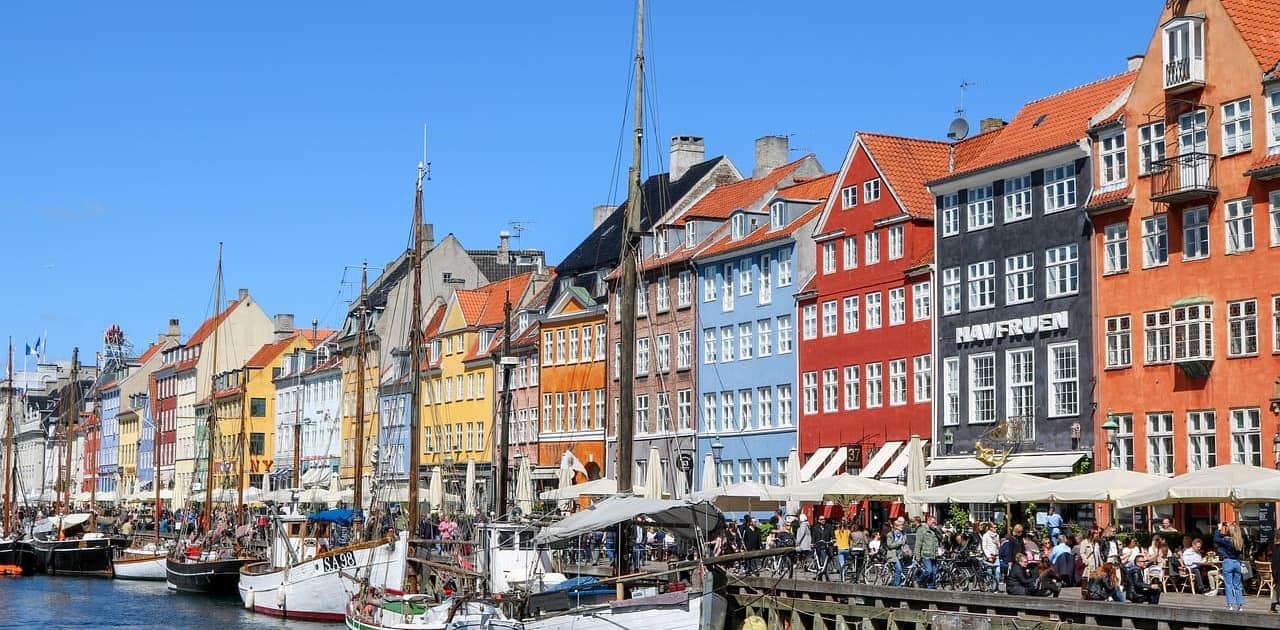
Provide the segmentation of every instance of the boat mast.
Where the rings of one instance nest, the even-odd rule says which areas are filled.
[[[62,514],[65,515],[69,510],[72,495],[71,490],[71,480],[72,428],[78,414],[79,400],[79,370],[78,347],[73,348],[71,377],[70,400],[65,413],[66,421],[64,432],[64,455],[59,472],[60,479],[65,477],[63,484],[65,499],[62,506]]]
[[[304,390],[301,379],[302,375],[302,368],[301,364],[295,364],[294,369],[296,369],[295,380],[296,389],[295,402],[295,419],[293,437],[293,454],[292,487],[296,491],[300,486],[301,444],[301,410]]]
[[[11,532],[10,527],[12,520],[12,497],[13,473],[14,466],[12,458],[14,433],[13,428],[14,379],[13,370],[13,340],[10,336],[8,350],[8,374],[9,378],[6,407],[5,466],[3,528],[3,533],[7,535]]]
[[[242,522],[244,503],[244,481],[245,477],[243,466],[244,462],[248,459],[247,454],[248,446],[247,442],[245,405],[248,394],[247,383],[249,376],[249,369],[246,365],[240,369],[242,374],[239,386],[241,403],[239,407],[240,417],[239,433],[237,438],[236,461],[233,468],[236,472],[237,482],[237,500],[235,525],[239,526]]]
[[[158,443],[159,431],[153,419],[151,425],[153,435],[152,439],[153,461],[153,487],[155,499],[153,506],[155,543],[158,551],[160,547],[160,519],[161,513],[160,504],[159,465],[160,461]],[[157,390],[154,386],[156,379],[154,373],[148,378],[153,385],[150,389],[152,393]],[[155,401],[152,397],[148,395],[147,409],[150,409]],[[165,348],[160,350],[163,352]],[[148,415],[144,410],[144,414]]]
[[[98,386],[101,376],[100,356],[95,363],[95,377],[93,383],[94,404],[93,415],[94,425],[86,425],[85,430],[87,452],[89,432],[100,426],[100,390]],[[92,482],[90,486],[90,508],[89,531],[97,531],[96,522],[96,489],[98,482],[99,459],[101,452],[101,444],[99,443],[98,452],[94,454],[93,460],[94,464]],[[88,461],[87,453],[84,461]],[[97,435],[101,436],[100,430]],[[86,477],[88,472],[86,468]]]
[[[361,538],[363,516],[362,512],[363,502],[362,484],[363,476],[363,460],[365,437],[365,413],[366,343],[367,310],[366,305],[367,279],[367,262],[362,267],[362,282],[357,314],[358,327],[356,347],[355,444],[353,497],[354,507],[352,523],[355,537],[358,542]]]
[[[501,364],[503,377],[500,401],[500,419],[494,436],[498,443],[498,465],[495,472],[496,478],[495,506],[498,516],[507,513],[508,477],[510,416],[512,411],[512,366],[508,360],[511,356],[512,331],[511,320],[512,305],[508,288],[504,305],[504,338]]]
[[[219,241],[215,285],[214,319],[213,323],[211,366],[211,384],[209,410],[206,416],[207,454],[204,513],[206,532],[213,531],[212,510],[214,475],[213,456],[215,444],[216,406],[214,396],[217,390],[217,377],[216,366],[218,347],[218,333],[222,294],[222,258],[223,244]]]
[[[420,440],[421,410],[420,406],[421,380],[422,321],[421,312],[422,224],[423,180],[426,176],[427,166],[425,160],[418,165],[417,181],[413,215],[413,247],[410,258],[412,281],[409,339],[411,368],[411,389],[409,434],[408,503],[408,528],[411,534],[416,531],[419,518],[419,502],[418,482],[421,454]],[[417,569],[406,566],[404,593],[418,593]],[[409,551],[411,559],[417,557],[417,546],[411,545]]]

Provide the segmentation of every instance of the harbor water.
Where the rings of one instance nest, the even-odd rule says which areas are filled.
[[[247,629],[340,629],[342,624],[325,624],[279,619],[246,611],[238,598],[215,598],[171,592],[163,582],[137,582],[107,579],[36,576],[28,578],[13,578],[0,581],[0,628],[82,629],[101,628],[176,629],[180,628]]]

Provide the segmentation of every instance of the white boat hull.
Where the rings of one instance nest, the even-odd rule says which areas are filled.
[[[609,605],[601,605],[579,608],[549,617],[524,621],[525,630],[617,630],[621,628],[660,628],[664,630],[695,630],[722,627],[727,608],[725,599],[718,595],[710,596],[711,601],[706,603],[707,596],[691,592],[686,600],[677,603],[665,602],[662,596],[629,600],[626,607],[613,607]],[[703,626],[703,605],[711,605],[711,627]]]
[[[114,575],[115,579],[136,580],[161,581],[167,580],[166,569],[166,555],[144,556],[132,554],[132,557],[116,559],[114,563]]]
[[[394,605],[390,608],[380,605],[366,604],[364,611],[352,610],[359,604],[353,600],[348,608],[344,623],[348,630],[524,630],[524,623],[505,618],[497,608],[490,604],[471,601],[453,610],[453,601],[432,605],[425,603],[425,596],[413,594],[408,598],[424,602],[410,608],[411,614],[402,614]],[[451,609],[454,614],[449,618]]]
[[[344,620],[346,605],[359,588],[355,580],[368,577],[370,585],[396,592],[402,587],[407,547],[406,538],[402,535],[392,543],[385,542],[356,545],[346,549],[338,549],[293,565],[272,570],[259,564],[248,565],[241,570],[238,588],[241,599],[246,607],[256,612],[291,619],[340,622]]]

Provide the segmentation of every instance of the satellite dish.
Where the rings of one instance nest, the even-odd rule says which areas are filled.
[[[947,137],[953,140],[961,140],[967,137],[969,130],[969,126],[966,120],[962,117],[958,117],[951,122],[947,133]]]

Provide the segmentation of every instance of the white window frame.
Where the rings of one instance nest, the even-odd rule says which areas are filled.
[[[1231,458],[1233,463],[1257,466],[1262,466],[1261,413],[1258,407],[1230,409],[1230,423],[1232,441]]]
[[[762,357],[772,356],[773,338],[771,320],[767,319],[757,320],[756,326],[757,332],[757,356]]]
[[[802,373],[802,397],[803,411],[804,415],[816,415],[818,408],[817,398],[818,396],[818,376],[816,371]]]
[[[1251,100],[1249,96],[1235,101],[1225,103],[1221,106],[1222,128],[1222,155],[1226,156],[1252,151],[1252,113]]]
[[[1004,180],[1004,223],[1011,223],[1030,218],[1033,213],[1031,176],[1028,174]]]
[[[722,311],[728,312],[733,310],[735,297],[734,292],[734,276],[736,272],[736,266],[731,263],[725,263],[722,268]]]
[[[861,367],[857,365],[844,366],[844,403],[843,407],[845,411],[850,411],[859,409],[861,405]]]
[[[880,245],[879,230],[870,230],[864,234],[864,264],[868,265],[877,264],[880,260]]]
[[[751,322],[743,322],[738,325],[739,341],[739,360],[746,360],[751,359],[753,355],[753,348],[754,334]]]
[[[1077,200],[1075,163],[1071,162],[1044,170],[1044,213],[1049,214],[1069,209],[1076,207]]]
[[[1269,153],[1275,153],[1277,149],[1280,149],[1280,86],[1272,86],[1266,93],[1264,102],[1266,110],[1267,132],[1267,145]]]
[[[715,327],[703,329],[704,353],[703,351],[704,364],[712,364],[716,362],[717,346],[717,331]]]
[[[1035,362],[1034,349],[1029,347],[1008,349],[1005,353],[1005,415],[1012,420],[1016,418],[1025,426],[1028,417],[1033,419],[1035,415]]]
[[[1228,332],[1228,358],[1257,356],[1259,352],[1259,341],[1258,304],[1256,299],[1247,299],[1227,302]]]
[[[1213,323],[1211,302],[1173,307],[1172,312],[1173,362],[1185,361],[1213,360]]]
[[[1081,403],[1080,378],[1080,362],[1079,345],[1076,341],[1052,344],[1047,347],[1048,367],[1048,417],[1070,417],[1079,416]],[[1064,372],[1064,358],[1069,356],[1071,360],[1070,367],[1071,374]]]
[[[778,281],[777,285],[780,287],[790,286],[792,283],[792,253],[790,249],[784,249],[779,252],[778,259]]]
[[[1172,476],[1174,472],[1174,445],[1173,414],[1169,412],[1148,412],[1146,416],[1148,445],[1147,472],[1154,475]]]
[[[858,254],[857,235],[843,237],[843,262],[842,269],[846,271],[857,268],[858,264]]]
[[[822,370],[822,411],[825,413],[833,413],[839,410],[839,395],[840,391],[839,372],[838,368],[827,368]]]
[[[857,206],[858,200],[858,187],[855,183],[854,185],[846,186],[841,189],[841,193],[842,209],[849,209]]]
[[[880,292],[874,292],[866,294],[864,301],[866,311],[864,323],[866,330],[870,330],[877,329],[882,327],[882,297]]]
[[[868,203],[879,200],[881,195],[881,182],[879,178],[874,178],[863,183],[863,200]]]
[[[1070,243],[1065,245],[1049,248],[1045,253],[1046,293],[1047,298],[1053,298],[1078,294],[1080,281],[1079,272],[1079,247],[1077,243]]]
[[[1153,172],[1152,163],[1166,159],[1166,127],[1165,122],[1159,121],[1138,127],[1138,141],[1140,156],[1139,175],[1148,175]]]
[[[941,206],[942,228],[943,238],[960,234],[960,214],[959,193],[953,193],[942,196]]]
[[[754,285],[752,269],[751,265],[752,261],[750,257],[739,259],[738,266],[738,277],[739,295],[744,296],[752,294]]]
[[[883,367],[880,362],[866,364],[864,368],[866,400],[867,409],[883,407]]]
[[[1169,363],[1172,358],[1172,312],[1168,309],[1154,311],[1148,311],[1143,314],[1144,330],[1144,365],[1153,365]]]
[[[793,420],[794,416],[793,409],[792,385],[789,383],[777,385],[778,395],[778,423],[780,427],[789,427],[793,425]]]
[[[777,354],[786,354],[792,352],[793,344],[792,316],[788,315],[782,315],[777,318],[778,325]]]
[[[1120,368],[1132,366],[1132,320],[1129,314],[1106,317],[1105,322],[1106,350],[1105,368]]]
[[[665,333],[656,336],[655,340],[657,371],[659,373],[666,373],[670,372],[670,333]]]
[[[1168,229],[1167,214],[1158,214],[1142,218],[1142,244],[1143,268],[1147,269],[1167,265],[1169,258]]]
[[[765,253],[759,256],[759,287],[758,304],[763,305],[772,304],[772,273],[771,264],[772,260],[770,254]]]
[[[888,363],[889,367],[889,406],[904,406],[907,402],[907,360],[904,358],[890,360]]]
[[[655,305],[657,313],[664,313],[670,310],[669,278],[665,276],[658,276],[655,286]]]
[[[1128,225],[1125,221],[1104,226],[1104,275],[1123,273],[1129,271],[1129,256]]]
[[[842,301],[843,321],[843,334],[849,334],[858,332],[860,319],[860,306],[859,295],[845,296]]]
[[[1280,247],[1280,191],[1272,191],[1269,196],[1269,243],[1271,247]]]
[[[677,290],[677,308],[683,308],[691,306],[692,300],[692,277],[690,271],[680,271],[678,275]]]
[[[943,358],[942,384],[943,388],[943,399],[942,422],[944,426],[958,426],[960,422],[960,357],[952,356]]]
[[[720,363],[733,362],[735,357],[735,346],[736,338],[733,326],[721,326],[719,331],[721,342],[721,352]]]
[[[912,321],[925,321],[930,319],[932,314],[931,301],[931,281],[923,281],[912,285],[912,302],[913,306],[912,317]]]
[[[996,398],[995,353],[988,352],[971,354],[968,358],[968,381],[969,399],[968,424],[988,424],[996,422]],[[984,408],[980,411],[980,407],[986,407],[989,400],[989,410]],[[989,378],[983,377],[989,373]]]
[[[838,334],[838,322],[839,318],[838,311],[838,303],[834,300],[829,300],[822,303],[822,337],[830,337]]]
[[[836,242],[832,240],[821,243],[822,253],[822,271],[823,275],[828,275],[836,272]]]
[[[962,303],[963,297],[961,268],[957,267],[951,267],[943,270],[942,277],[942,309],[944,315],[950,315],[962,312]]]
[[[1183,211],[1183,261],[1207,259],[1211,253],[1210,244],[1209,211],[1208,207],[1201,206],[1196,208],[1190,208]]]
[[[1248,197],[1229,201],[1225,203],[1224,219],[1225,223],[1225,245],[1227,254],[1235,254],[1253,250],[1255,245],[1254,230],[1254,212],[1252,199]]]
[[[1192,472],[1211,468],[1217,465],[1216,422],[1216,411],[1211,409],[1205,410],[1191,410],[1187,412],[1188,452],[1188,472]]]
[[[1031,302],[1035,300],[1034,282],[1035,271],[1034,266],[1035,255],[1031,252],[1006,257],[1004,261],[1005,289],[1005,305],[1011,305]]]
[[[913,357],[912,371],[914,384],[913,391],[913,398],[915,403],[931,402],[933,389],[932,380],[932,355],[926,354]]]
[[[904,257],[904,226],[900,224],[891,226],[887,229],[888,235],[888,260],[896,260]]]
[[[968,264],[967,270],[968,292],[968,311],[988,310],[995,307],[995,260],[987,260]]]
[[[1126,130],[1122,128],[1111,133],[1099,135],[1099,157],[1098,174],[1100,187],[1117,187],[1123,185],[1127,180],[1127,161]]]
[[[759,428],[763,430],[773,429],[772,387],[767,386],[757,388],[758,422]]]
[[[966,206],[966,231],[973,231],[992,227],[995,223],[994,213],[993,186],[989,184],[987,185],[969,189]]]
[[[1280,295],[1272,295],[1271,300],[1272,307],[1271,314],[1271,318],[1273,329],[1272,339],[1273,343],[1272,353],[1280,353]]]
[[[703,302],[715,302],[718,298],[717,291],[718,283],[715,277],[715,267],[708,267],[703,278]]]
[[[906,321],[906,302],[905,298],[906,292],[905,287],[892,288],[888,291],[889,305],[889,326],[903,325]]]
[[[802,339],[807,340],[817,339],[817,304],[807,304],[802,306],[801,310],[802,314]]]

